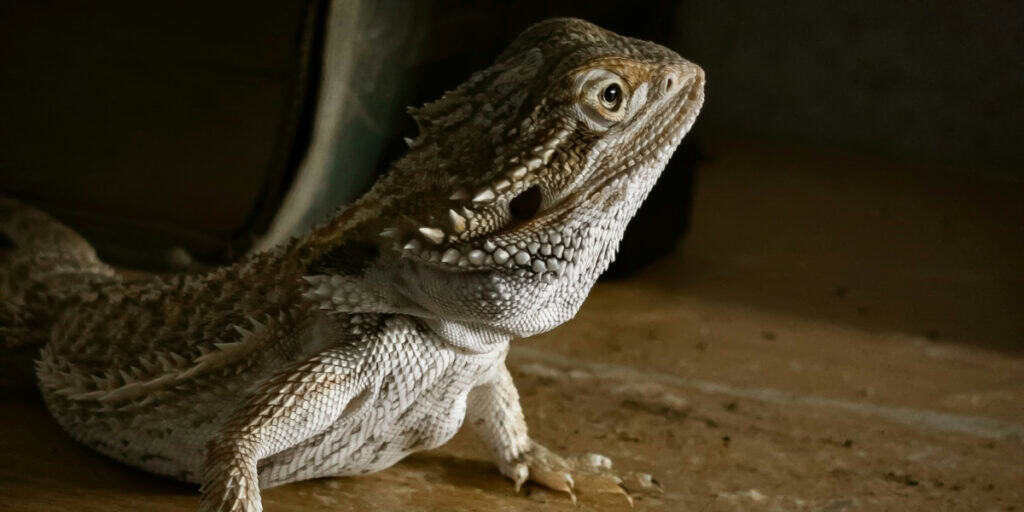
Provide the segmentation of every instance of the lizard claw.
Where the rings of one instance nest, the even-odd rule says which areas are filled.
[[[624,496],[631,508],[635,505],[633,499],[629,492],[623,487],[621,479],[609,471],[591,473],[582,473],[577,476],[578,488],[585,494],[618,494]]]
[[[633,509],[634,501],[624,481],[611,471],[612,463],[608,457],[597,454],[588,454],[578,457],[562,457],[534,442],[530,449],[513,469],[506,473],[514,479],[517,493],[525,481],[529,480],[553,490],[567,493],[574,504],[578,506],[577,491],[586,494],[621,494]],[[641,484],[633,485],[632,480],[645,481],[632,473],[629,476],[631,483],[630,488],[642,489],[646,486]],[[646,482],[654,481],[648,474]]]
[[[529,476],[529,471],[528,467],[524,464],[519,464],[512,470],[514,483],[515,492],[519,493],[523,484],[526,482]]]
[[[538,468],[533,468],[530,472],[529,479],[550,489],[572,494],[575,487],[575,482],[571,474],[563,471],[554,471]]]

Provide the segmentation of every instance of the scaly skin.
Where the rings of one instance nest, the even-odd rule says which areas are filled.
[[[518,485],[528,480],[571,493],[575,489],[622,492],[606,457],[561,458],[529,438],[518,395],[503,361],[511,339],[547,331],[573,317],[601,272],[610,264],[625,228],[698,113],[703,100],[703,73],[698,67],[654,43],[621,37],[580,20],[554,19],[530,27],[488,68],[433,103],[412,111],[421,131],[408,152],[365,196],[307,236],[210,273],[125,281],[99,260],[85,241],[46,215],[9,200],[0,203],[0,228],[18,247],[0,277],[0,333],[10,345],[45,342],[36,368],[40,387],[52,415],[75,438],[99,452],[147,471],[202,485],[202,511],[261,511],[259,489],[314,477],[363,474],[387,468],[409,453],[442,445],[469,419],[500,470]]]

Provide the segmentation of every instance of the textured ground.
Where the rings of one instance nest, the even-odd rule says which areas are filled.
[[[518,344],[510,359],[534,437],[564,452],[598,451],[612,457],[621,469],[651,472],[665,485],[663,494],[637,497],[636,510],[800,510],[838,512],[850,510],[1024,511],[1024,291],[1024,205],[1024,185],[1007,177],[906,168],[872,161],[733,145],[711,147],[712,158],[699,178],[694,228],[682,251],[631,279],[599,285],[576,320],[553,332]],[[74,444],[49,418],[36,394],[26,391],[10,357],[0,367],[0,510],[193,510],[198,502],[194,489],[124,468]],[[479,510],[484,511],[575,510],[565,496],[531,487],[519,497],[485,460],[471,439],[460,436],[444,449],[415,456],[383,473],[362,478],[311,481],[266,491],[266,510]],[[624,499],[582,495],[580,510],[626,511]]]

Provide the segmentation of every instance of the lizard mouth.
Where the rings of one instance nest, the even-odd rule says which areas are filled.
[[[599,196],[605,191],[618,189],[629,182],[634,175],[644,171],[660,173],[696,119],[703,102],[703,81],[702,74],[698,74],[692,81],[685,93],[672,98],[674,104],[668,110],[673,113],[666,117],[665,126],[657,132],[652,141],[642,147],[640,154],[632,158],[618,170],[609,174],[600,174],[580,188],[579,197],[568,209],[582,201],[597,201]]]
[[[556,199],[540,183],[529,186],[507,200],[505,205],[508,224],[498,229],[446,248],[411,251],[416,259],[444,269],[469,272],[480,271],[498,271],[519,277],[536,276],[549,280],[561,275],[568,266],[575,263],[589,235],[577,231],[581,228],[572,219],[581,211],[605,210],[624,200],[633,182],[642,182],[638,188],[650,187],[696,118],[703,100],[703,76],[698,71],[687,87],[682,87],[679,92],[665,99],[666,104],[657,110],[662,114],[647,119],[645,123],[653,123],[655,134],[630,157],[611,153],[607,157],[613,159],[612,172],[599,172],[575,186],[570,193]],[[635,202],[641,202],[642,196],[636,196]]]
[[[630,182],[637,174],[645,171],[660,173],[696,119],[703,102],[703,77],[699,73],[692,81],[685,93],[671,98],[671,104],[666,110],[672,113],[667,116],[663,126],[648,144],[643,145],[639,153],[629,158],[625,165],[613,165],[616,171],[609,173],[599,173],[579,185],[573,192],[544,208],[544,192],[538,184],[521,192],[508,202],[512,218],[521,221],[489,235],[489,237],[499,239],[524,229],[523,223],[545,223],[556,224],[567,214],[577,209],[581,204],[588,203],[598,206],[599,197],[605,192],[618,189]]]
[[[665,117],[661,127],[649,143],[644,145],[640,152],[618,170],[609,174],[602,173],[582,183],[578,189],[547,208],[543,208],[544,192],[541,186],[533,185],[512,198],[508,204],[513,224],[500,231],[485,235],[483,245],[495,262],[522,276],[534,273],[546,278],[559,276],[567,265],[574,263],[586,236],[573,231],[575,224],[570,218],[585,204],[590,204],[589,210],[606,208],[623,198],[623,188],[628,186],[643,173],[659,174],[697,117],[703,100],[703,77],[698,73],[684,92],[671,98],[667,110],[672,113]],[[648,186],[652,186],[656,176],[651,176]]]

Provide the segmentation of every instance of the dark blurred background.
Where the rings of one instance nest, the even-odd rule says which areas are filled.
[[[684,285],[710,296],[869,325],[1014,349],[1024,341],[1021,313],[1024,157],[1024,8],[1020,2],[790,2],[758,5],[740,1],[578,2],[338,2],[1,2],[0,15],[0,191],[42,206],[87,234],[110,261],[159,271],[226,262],[302,231],[360,195],[403,149],[402,137],[415,130],[404,108],[435,98],[487,63],[529,24],[553,16],[579,16],[621,33],[663,43],[704,67],[708,77],[706,109],[627,236],[612,276],[628,275],[680,246],[681,235],[695,222],[678,270]]]
[[[1019,2],[981,1],[968,5],[956,2],[885,2],[881,1],[837,2],[791,1],[760,9],[747,2],[727,0],[681,2],[675,29],[677,48],[702,64],[716,82],[712,89],[716,96],[702,116],[702,131],[716,136],[741,137],[774,143],[816,146],[905,161],[955,167],[968,172],[1024,173],[1024,147],[1018,143],[1024,122],[1024,9]]]

